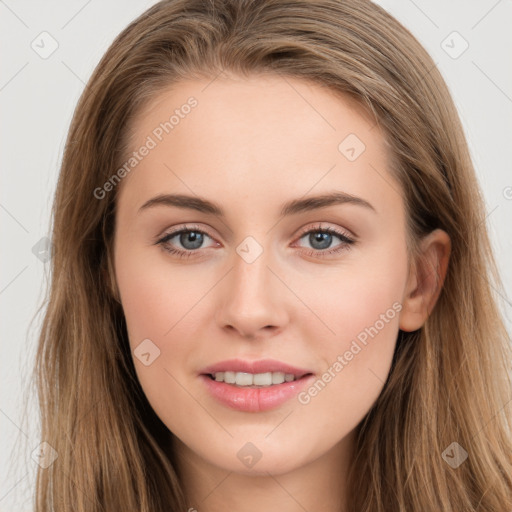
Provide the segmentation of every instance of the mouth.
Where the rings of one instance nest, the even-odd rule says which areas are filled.
[[[217,382],[223,382],[237,387],[248,388],[254,388],[254,389],[270,387],[299,380],[313,374],[311,373],[305,373],[300,375],[296,375],[292,373],[276,372],[253,373],[229,371],[220,371],[206,374],[204,375]]]
[[[310,370],[293,366],[277,360],[269,359],[254,361],[239,359],[231,359],[214,364],[203,369],[201,374],[217,382],[222,382],[240,387],[267,387],[295,381],[313,373]]]
[[[199,375],[211,397],[223,405],[242,412],[261,412],[276,409],[291,399],[315,379],[314,373],[308,370],[295,367],[279,361],[273,360],[248,361],[239,359],[224,361],[203,369]]]

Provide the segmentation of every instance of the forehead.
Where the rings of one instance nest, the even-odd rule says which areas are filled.
[[[245,197],[247,210],[261,207],[257,200],[263,198],[267,205],[307,194],[336,189],[379,203],[387,198],[395,202],[400,194],[399,187],[389,172],[389,152],[384,135],[368,112],[353,98],[305,80],[274,75],[255,75],[248,78],[233,76],[181,81],[161,92],[132,119],[130,151],[136,151],[144,146],[151,147],[121,184],[121,201],[134,207],[153,194],[174,191],[190,192],[203,196],[230,199]]]

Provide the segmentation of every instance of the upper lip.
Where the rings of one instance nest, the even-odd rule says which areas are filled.
[[[201,374],[213,374],[217,372],[233,371],[234,372],[242,372],[255,374],[271,372],[281,372],[287,374],[292,374],[297,378],[312,373],[310,370],[296,367],[273,359],[268,359],[253,361],[238,359],[231,359],[216,363],[205,368],[201,372]]]

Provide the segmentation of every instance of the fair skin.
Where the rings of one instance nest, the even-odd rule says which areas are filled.
[[[161,353],[148,367],[134,356],[134,363],[141,386],[155,412],[175,436],[169,444],[176,452],[178,468],[190,506],[205,512],[224,510],[293,512],[307,510],[335,512],[345,507],[345,481],[354,443],[355,429],[377,400],[389,372],[399,328],[409,332],[421,327],[435,303],[446,271],[450,245],[447,234],[436,229],[420,245],[426,259],[411,263],[407,254],[404,204],[398,183],[388,170],[389,157],[382,133],[371,118],[350,98],[341,98],[314,84],[290,78],[257,75],[249,79],[230,75],[211,80],[181,81],[156,99],[133,120],[132,151],[140,147],[156,127],[193,95],[199,104],[172,129],[120,184],[114,246],[115,277],[126,319],[132,352],[144,339],[150,339]],[[269,358],[310,370],[316,382],[372,325],[378,332],[338,370],[320,392],[294,397],[270,411],[252,412],[236,410],[218,401],[206,388],[200,374],[206,366],[235,357],[251,361]],[[144,203],[161,194],[182,194],[215,202],[224,210],[224,216],[161,204],[139,210]],[[367,203],[345,202],[281,216],[283,203],[336,191],[356,197]],[[367,148],[352,162],[337,148],[348,134],[355,134]],[[249,235],[261,246],[262,253],[250,263],[236,250]],[[168,237],[165,246],[193,254],[185,259],[169,253],[157,241],[187,225],[190,235]],[[250,468],[237,455],[250,441],[262,457]],[[334,229],[350,240],[325,233],[325,243],[317,237],[327,228]],[[198,230],[206,233],[198,242]]]

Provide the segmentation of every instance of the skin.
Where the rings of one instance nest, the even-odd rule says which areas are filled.
[[[389,372],[399,328],[410,332],[422,326],[437,299],[448,262],[450,242],[445,232],[436,229],[420,245],[425,260],[409,261],[406,242],[406,214],[399,184],[390,173],[388,147],[376,124],[355,101],[305,81],[271,75],[255,75],[250,78],[225,75],[214,80],[191,80],[178,83],[160,95],[133,120],[132,148],[136,150],[162,121],[194,95],[199,104],[175,126],[120,184],[114,250],[115,278],[127,322],[132,351],[145,339],[151,339],[161,353],[148,367],[133,357],[142,388],[155,411],[173,434],[166,449],[176,451],[178,467],[190,506],[206,512],[220,510],[331,511],[344,509],[346,476],[354,442],[355,428],[377,400]],[[272,358],[309,370],[320,378],[359,335],[396,304],[401,308],[307,405],[294,398],[274,410],[256,413],[235,411],[215,401],[197,375],[205,366],[234,357],[250,360]],[[279,214],[284,202],[337,190],[366,200],[374,209],[347,202],[284,217]],[[142,204],[161,193],[180,193],[216,201],[225,211],[225,218],[175,206],[160,205],[138,211]],[[195,254],[185,259],[169,253],[155,242],[186,223],[206,232],[201,246],[175,235],[166,245]],[[350,162],[337,147],[352,132],[367,146],[358,158]],[[235,251],[247,236],[254,237],[264,252],[250,264]],[[356,241],[349,245],[335,235],[324,246],[306,233],[319,231],[319,225],[338,230]],[[244,466],[236,454],[250,441],[263,456],[252,468]],[[344,250],[322,257],[321,253],[337,247]]]

